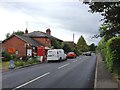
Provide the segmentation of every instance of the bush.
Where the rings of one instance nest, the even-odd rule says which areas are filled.
[[[21,60],[16,60],[15,63],[15,67],[24,66],[25,64],[26,63]]]
[[[104,61],[106,58],[106,42],[104,38],[102,38],[99,43],[97,49],[98,52],[100,52],[103,58]]]
[[[75,47],[75,50],[74,51],[77,56],[81,55],[81,54]]]
[[[106,48],[107,46],[106,51],[106,61],[108,69],[112,72],[116,70],[116,69],[119,70],[120,70],[120,37],[115,37],[111,39],[107,42]]]
[[[33,64],[35,62],[31,59],[33,58],[29,58],[27,62],[30,64]]]
[[[2,57],[5,57],[1,60],[5,61],[9,61],[14,59],[15,57],[16,59],[16,55],[12,54],[9,54],[9,53],[5,51],[6,52],[2,52]]]
[[[30,58],[30,57],[26,59],[28,59],[27,62],[25,57],[25,60],[23,60],[15,59],[15,67],[23,66],[27,65],[31,65],[36,63],[40,63],[39,62],[36,58],[37,57]]]
[[[36,58],[38,57],[34,57],[32,58],[34,63],[39,63],[38,59]]]

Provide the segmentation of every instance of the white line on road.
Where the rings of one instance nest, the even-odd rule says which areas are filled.
[[[58,67],[58,69],[60,69],[64,67],[69,65],[71,63],[68,63],[62,66]]]
[[[43,77],[51,73],[49,72],[47,73],[46,73],[36,78],[25,83],[11,90],[15,90],[22,87],[27,85]]]
[[[76,60],[72,62],[77,62],[77,60]]]

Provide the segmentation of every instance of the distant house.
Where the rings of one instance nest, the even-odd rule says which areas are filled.
[[[76,46],[76,44],[72,41],[64,41],[64,43],[69,45],[71,48],[75,48]]]
[[[34,52],[35,53],[37,52],[37,48],[41,46],[45,47],[45,49],[49,49],[47,48],[51,47],[51,38],[54,38],[60,41],[60,42],[64,42],[63,41],[57,38],[52,36],[51,34],[51,30],[49,29],[46,30],[46,34],[45,32],[37,31],[36,31],[29,33],[28,32],[27,28],[25,31],[25,34],[21,35],[16,35],[14,34],[8,38],[3,41],[2,42],[2,50],[6,51],[12,54],[16,54],[18,57],[23,56],[28,56],[29,53],[29,56],[32,56]]]

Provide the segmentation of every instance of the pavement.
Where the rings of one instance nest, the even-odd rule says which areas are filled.
[[[95,79],[94,88],[115,88],[113,89],[117,88],[115,89],[120,90],[120,85],[118,80],[117,82],[117,80],[107,69],[105,64],[105,60],[104,62],[102,58],[99,53],[97,56],[96,69],[96,73],[95,71],[96,75],[95,73]]]

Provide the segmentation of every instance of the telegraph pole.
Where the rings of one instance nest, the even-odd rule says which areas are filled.
[[[73,49],[75,49],[74,42],[74,32],[73,35]]]
[[[26,29],[28,29],[28,22],[26,22]]]

